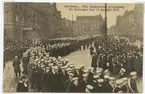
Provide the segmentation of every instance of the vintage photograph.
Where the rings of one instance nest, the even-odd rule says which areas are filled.
[[[29,92],[66,93],[143,93],[143,21],[144,7],[142,3],[68,3],[44,2],[46,3],[36,2],[4,2],[4,47],[3,51],[4,55],[3,68],[3,92],[13,93],[18,92]]]

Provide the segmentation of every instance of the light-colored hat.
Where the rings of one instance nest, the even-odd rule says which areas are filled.
[[[85,73],[84,75],[83,73],[83,77],[87,77],[89,75]]]
[[[93,78],[95,79],[99,78],[99,75],[94,75]]]
[[[98,79],[99,84],[100,83],[104,82],[104,79]]]
[[[115,80],[115,78],[113,77],[109,77],[109,80]]]
[[[107,69],[103,72],[106,73],[110,71]]]
[[[97,81],[95,80],[92,81],[95,83],[97,83]]]
[[[69,76],[74,76],[74,74],[73,73],[69,73]]]
[[[131,72],[130,75],[132,76],[136,76],[137,74],[137,72],[133,71],[135,72]]]
[[[107,79],[109,78],[109,75],[105,75],[104,78]]]
[[[123,81],[127,81],[129,79],[127,77],[123,77],[122,79]]]
[[[118,79],[117,81],[116,79],[116,84],[122,84],[123,82],[123,80],[122,79]]]
[[[123,68],[121,68],[120,71],[125,72],[127,71]]]
[[[78,77],[75,77],[71,80],[78,80]]]
[[[87,85],[87,87],[86,85],[87,89],[92,90],[94,87],[91,85]]]

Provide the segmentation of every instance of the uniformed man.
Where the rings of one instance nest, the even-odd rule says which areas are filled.
[[[92,66],[95,73],[96,71],[96,67],[100,67],[97,65],[97,59],[98,57],[96,53],[94,53],[92,57],[91,68]]]
[[[91,85],[87,85],[85,91],[87,93],[92,93],[93,92],[93,88],[95,88]]]
[[[104,79],[98,79],[98,84],[97,84],[95,88],[94,86],[94,92],[97,93],[103,93],[104,92],[104,88],[103,83],[104,85],[103,81],[104,83]]]
[[[93,77],[94,75],[91,70],[91,67],[89,67],[88,70],[88,75],[87,84],[88,84],[92,85],[93,83]]]
[[[28,83],[25,76],[22,76],[19,82],[18,81],[17,89],[16,87],[17,92],[28,92]]]
[[[119,74],[119,79],[124,78],[122,77],[126,77],[125,72],[127,71],[123,68],[121,68]]]
[[[78,84],[79,82],[78,81],[78,77],[75,77],[72,79],[73,83],[72,88],[72,92],[79,92],[79,88]]]
[[[94,49],[91,45],[90,50],[90,54],[92,58],[94,51]]]
[[[117,92],[122,91],[122,87],[123,81],[122,79],[118,79],[117,81],[116,79],[116,85],[117,85],[113,90],[114,93],[119,93]]]
[[[29,59],[26,53],[23,53],[23,56],[21,60],[22,60],[22,65],[23,63],[22,67],[23,65],[23,73],[26,74],[27,74],[27,66],[29,62]]]
[[[73,73],[69,73],[69,78],[70,79],[66,80],[64,87],[65,87],[65,92],[72,92],[73,90],[72,86],[73,88],[73,80],[72,79],[74,78],[74,74]]]
[[[21,76],[20,63],[21,65],[20,59],[19,61],[18,56],[15,56],[15,59],[13,61],[14,72],[16,76],[17,78],[19,73],[19,78]]]
[[[51,82],[51,78],[49,72],[50,68],[48,67],[46,67],[46,72],[42,75],[43,87],[43,92],[50,92],[51,90],[50,91],[51,87],[50,85],[52,84],[50,84]]]
[[[81,93],[85,92],[85,90],[87,85],[87,81],[88,77],[87,79],[88,75],[86,72],[84,75],[83,73],[83,78],[84,76],[83,80],[82,80],[78,83],[79,91],[77,92],[83,92]]]
[[[132,93],[138,93],[137,84],[136,83],[137,73],[136,72],[132,72],[130,73],[131,77],[131,78],[128,79],[129,92]]]
[[[113,77],[109,77],[109,81],[105,86],[105,90],[103,90],[107,93],[113,93],[113,89],[116,88],[114,86],[114,82],[115,78]]]
[[[127,84],[128,80],[128,79],[129,78],[125,77],[121,79],[123,80],[123,82],[122,89],[123,93],[129,93],[129,89]]]
[[[107,86],[105,85],[109,83],[109,75],[104,75],[104,82],[103,86]]]

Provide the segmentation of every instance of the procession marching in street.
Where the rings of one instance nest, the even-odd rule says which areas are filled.
[[[83,40],[63,41],[46,41],[34,47],[31,47],[25,51],[20,59],[16,55],[13,61],[13,65],[16,76],[20,78],[20,80],[17,86],[17,92],[84,92],[91,93],[89,92],[102,93],[138,93],[138,90],[136,80],[137,76],[142,76],[143,54],[143,50],[142,46],[138,47],[132,44],[125,39],[120,38],[119,40],[114,38],[108,38],[107,43],[107,49],[105,49],[105,45],[103,41],[100,37],[95,37],[97,38]],[[83,65],[76,66],[75,63],[61,57],[65,56],[70,54],[69,53],[83,49],[84,50],[89,49],[91,58],[92,58],[92,62],[87,62],[91,64],[88,68]],[[22,61],[23,73],[21,73],[20,65]]]

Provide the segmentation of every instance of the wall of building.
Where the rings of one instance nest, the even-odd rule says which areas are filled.
[[[55,3],[51,4],[47,3],[5,3],[4,6],[5,6],[4,21],[4,30],[6,35],[11,38],[21,40],[25,39],[42,38],[48,38],[59,37],[59,32],[61,29],[61,12],[59,11],[57,11],[56,5]]]
[[[134,36],[143,37],[143,13],[144,13],[142,9],[143,9],[143,4],[136,4],[134,10],[130,11],[127,11],[123,14],[125,15],[119,16],[117,17],[116,24],[117,25],[113,26],[110,28],[108,33],[111,35],[116,35],[131,36],[129,35],[133,36],[132,35]]]
[[[88,35],[92,35],[96,34],[94,35],[100,34],[100,27],[101,27],[103,23],[103,19],[101,15],[96,15],[98,16],[77,16],[76,20],[76,24],[74,30],[75,28],[74,32],[75,30],[75,36],[82,36]]]

